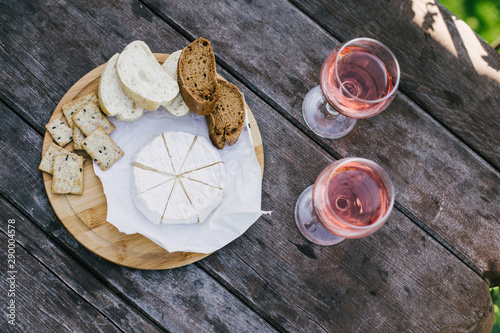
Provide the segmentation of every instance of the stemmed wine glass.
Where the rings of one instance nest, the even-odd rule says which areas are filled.
[[[303,116],[306,123],[311,130],[321,137],[332,139],[343,137],[353,129],[357,118],[369,118],[383,111],[395,97],[399,85],[400,75],[399,64],[393,53],[384,45],[376,40],[368,38],[356,38],[338,46],[328,55],[322,66],[320,76],[320,84],[312,89],[306,94],[302,106]]]
[[[314,184],[305,189],[300,196],[295,207],[295,217],[296,223],[301,233],[312,242],[321,245],[331,245],[336,244],[347,238],[359,238],[367,236],[378,230],[387,220],[394,204],[394,188],[388,175],[379,165],[372,161],[362,158],[352,157],[339,160],[330,164],[319,175]]]

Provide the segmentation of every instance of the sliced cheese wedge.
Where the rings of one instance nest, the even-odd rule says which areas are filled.
[[[137,167],[148,170],[153,171],[160,173],[175,175],[175,172],[164,140],[163,135],[158,135],[151,140],[138,151],[132,159],[132,164]]]
[[[134,202],[136,206],[148,220],[155,224],[160,224],[163,218],[164,212],[164,208],[169,201],[173,191],[172,191],[176,182],[174,177],[171,180],[150,189],[144,192],[138,194],[134,196]]]
[[[123,91],[116,67],[116,64],[119,56],[118,52],[109,59],[104,68],[99,83],[98,94],[99,104],[103,112],[110,116],[116,116],[118,120],[127,121],[135,121],[142,117],[145,109],[140,107]]]
[[[180,171],[181,174],[187,172],[195,170],[212,165],[216,163],[222,162],[222,158],[214,146],[205,138],[199,136],[191,148],[186,158]]]
[[[162,220],[163,223],[172,224],[186,224],[199,223],[200,221],[198,214],[193,205],[186,194],[186,192],[179,178],[177,178],[171,195],[165,208]]]
[[[182,132],[164,132],[163,136],[175,173],[179,174],[187,155],[188,155],[191,148],[197,139],[194,135],[188,133]]]
[[[126,94],[141,107],[148,110],[156,110],[162,104],[171,101],[179,92],[177,81],[167,74],[158,62],[148,46],[143,41],[135,41],[126,46],[118,58],[116,67],[122,87]]]
[[[133,167],[133,174],[135,182],[134,183],[137,193],[140,194],[150,190],[167,182],[172,181],[175,177],[175,175],[169,175],[141,168],[142,167]]]
[[[213,187],[200,182],[191,180],[186,178],[181,178],[180,181],[181,181],[186,192],[186,194],[193,207],[196,211],[200,221],[204,221],[213,211],[221,202],[223,198],[223,189]]]
[[[198,169],[182,174],[183,177],[187,179],[201,183],[214,188],[221,189],[225,188],[226,178],[226,171],[225,167],[223,163],[217,163],[212,165]]]
[[[147,219],[154,223],[180,224],[197,223],[205,221],[220,204],[223,199],[224,191],[226,184],[226,173],[225,166],[218,152],[207,139],[182,132],[166,132],[161,135],[155,137],[138,151],[133,159],[134,169],[133,174],[136,193],[135,202],[137,207]]]

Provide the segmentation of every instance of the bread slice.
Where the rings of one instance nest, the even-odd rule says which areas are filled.
[[[162,66],[167,73],[169,75],[177,81],[177,70],[180,54],[181,56],[182,50],[178,50],[169,55],[169,56],[165,61]]]
[[[177,78],[180,91],[183,98],[188,107],[196,113],[204,116],[212,113],[219,98],[219,86],[217,82],[215,57],[210,43],[207,39],[201,38],[194,41],[184,48],[180,56],[177,72]]]
[[[91,101],[96,102],[94,103],[99,104],[97,94],[94,92],[91,93],[86,95],[72,101],[62,106],[62,110],[64,115],[67,120],[68,124],[70,128],[73,128],[73,122],[72,118],[75,112],[77,112],[80,110],[87,104]]]
[[[106,116],[102,113],[97,105],[93,102],[89,102],[88,104],[84,106],[81,110],[75,113],[72,118],[74,122],[86,136],[90,135],[93,131],[99,127],[102,127],[108,135],[110,133],[116,128],[114,124],[109,121]]]
[[[116,66],[119,78],[123,89],[130,98],[135,101],[138,106],[148,110],[156,110],[163,103],[170,101],[177,95],[179,88],[176,81],[165,72],[147,45],[141,41],[134,41],[127,46],[119,56],[117,62]]]
[[[99,104],[103,112],[109,116],[116,116],[118,120],[127,121],[135,121],[142,117],[145,109],[140,107],[123,91],[116,67],[116,64],[119,56],[118,52],[109,59],[104,68],[99,83],[98,94]]]
[[[174,99],[162,105],[172,114],[176,116],[184,116],[190,113],[191,110],[189,108],[186,104],[180,92],[179,92]],[[177,73],[178,61],[181,54],[183,50],[179,50],[172,53],[165,61],[162,66],[169,75],[177,81]]]
[[[55,119],[50,122],[45,126],[48,131],[59,146],[63,147],[73,140],[73,133],[72,129],[67,126],[61,119]]]
[[[124,153],[116,144],[104,130],[101,126],[85,139],[83,144],[86,151],[98,165],[104,171],[111,167]]]
[[[69,152],[61,153],[54,156],[53,176],[52,183],[52,193],[57,194],[77,194],[81,195],[83,192],[83,157]]]
[[[54,156],[60,153],[64,153],[67,151],[54,143],[51,143],[43,156],[40,164],[38,168],[39,170],[52,174],[53,170]]]
[[[215,111],[206,117],[208,128],[209,136],[214,146],[219,149],[223,149],[226,142],[230,146],[237,142],[245,123],[245,104],[243,96],[237,87],[233,84],[227,81],[219,80],[220,92],[220,97],[215,107]]]
[[[183,99],[181,94],[179,92],[178,95],[171,101],[163,105],[170,113],[176,116],[180,117],[188,115],[191,111]]]

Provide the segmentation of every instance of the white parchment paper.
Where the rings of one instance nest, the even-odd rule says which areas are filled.
[[[147,237],[170,252],[181,251],[209,253],[221,248],[244,233],[262,214],[261,207],[261,169],[255,154],[248,125],[243,130],[237,143],[230,147],[226,146],[220,153],[225,163],[227,174],[227,183],[222,203],[207,220],[199,224],[181,225],[156,225],[147,220],[135,206],[132,196],[133,190],[132,158],[139,149],[153,137],[167,131],[182,131],[209,138],[205,118],[192,113],[183,117],[172,116],[166,109],[161,108],[153,112],[146,112],[142,118],[136,122],[123,122],[110,118],[117,128],[109,135],[126,154],[109,169],[103,172],[94,162],[94,172],[101,180],[108,204],[107,221],[126,234],[139,233]]]

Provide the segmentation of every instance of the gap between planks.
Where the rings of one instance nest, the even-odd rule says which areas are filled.
[[[263,92],[249,81],[234,68],[221,58],[216,57],[218,63],[222,68],[248,88],[253,93],[265,103],[275,110],[290,123],[320,147],[327,153],[337,159],[343,158],[342,156],[332,148],[325,145],[323,140],[312,133],[300,122],[289,116],[285,110],[269,96]],[[395,207],[426,233],[434,239],[452,254],[482,278],[479,268],[466,259],[464,255],[459,252],[450,244],[437,234],[421,220],[396,200]],[[190,42],[196,38],[172,20],[140,0],[136,0],[149,10]],[[489,166],[497,171],[499,171],[473,149],[466,144],[458,137],[453,132],[449,130],[405,94],[400,92],[406,99],[412,102],[420,108],[428,116],[449,133],[478,157]],[[20,115],[4,100],[0,97],[0,101],[8,107],[14,113],[38,133],[43,136],[45,134],[39,132],[29,121]],[[298,11],[310,19],[309,16],[294,4],[293,5]],[[339,41],[336,37],[326,30],[326,33]],[[319,27],[323,28],[318,24]]]
[[[102,283],[114,294],[121,300],[135,310],[148,321],[162,330],[166,330],[161,325],[151,318],[139,308],[124,294],[108,284],[106,280],[101,279],[99,272],[94,271],[86,262],[82,261],[78,257],[74,256],[72,252],[68,251],[68,247],[61,243],[43,230],[27,215],[14,203],[0,193],[0,197],[8,202],[11,206],[28,220],[39,230],[45,234],[59,249],[67,254],[85,269],[93,273],[97,280]],[[456,253],[451,245],[445,245],[440,237],[436,238],[431,231],[423,227],[424,223],[403,206],[399,204],[397,208],[399,210],[426,233],[428,234],[451,253],[476,273],[482,278],[480,273],[469,263],[464,261],[464,258],[460,256]],[[242,295],[236,293],[224,283],[220,281],[220,277],[205,268],[201,264],[196,263],[197,267],[213,278],[215,282],[225,289],[245,304],[253,312],[260,317],[272,327],[279,331],[283,330],[273,322],[264,317],[249,304]],[[325,151],[336,158],[341,158],[334,155],[338,155],[334,150],[330,151],[322,145],[320,140],[314,136],[309,135],[293,122],[289,121],[293,124],[310,139],[321,147]],[[268,104],[267,96],[263,94],[250,89],[254,93],[266,103],[275,109],[281,110],[280,115],[288,120],[283,114],[284,110],[278,106],[275,107],[274,101]],[[28,121],[17,114],[11,106],[5,101],[0,99],[9,109],[38,133],[40,134]],[[115,325],[106,315],[96,308],[96,310],[109,320]],[[76,293],[79,297],[84,298],[61,280],[69,288]],[[47,266],[40,262],[44,267],[48,268]],[[33,257],[38,261],[37,257]],[[52,270],[48,270],[54,274]],[[90,302],[89,304],[95,308]],[[56,275],[59,280],[61,279]]]
[[[301,122],[294,119],[277,103],[270,97],[253,84],[222,58],[216,56],[217,63],[226,71],[237,80],[248,88],[253,93],[265,103],[275,110],[283,117],[305,135],[330,155],[337,159],[343,158],[342,156],[332,148],[324,144],[324,140],[318,137],[305,127]],[[442,246],[450,253],[462,262],[490,285],[490,283],[482,275],[480,269],[470,261],[460,252],[402,204],[396,201],[394,207]],[[500,171],[478,152],[448,127],[433,116],[423,107],[408,96],[400,87],[399,92],[405,99],[413,103],[435,122],[435,124],[465,146],[470,152],[498,173]],[[191,43],[196,38],[188,31],[171,19],[142,1],[143,0],[136,0],[140,3]],[[296,9],[323,30],[328,35],[340,42],[343,42],[329,31],[315,21],[304,11],[293,2],[290,2]]]
[[[137,314],[141,316],[152,325],[156,327],[160,332],[171,333],[153,318],[152,318],[124,294],[111,285],[105,280],[101,278],[100,272],[96,271],[85,261],[80,260],[80,258],[73,255],[73,252],[69,251],[67,246],[63,244],[39,227],[32,219],[29,215],[25,214],[17,205],[0,193],[0,198],[4,199],[10,206],[34,226],[38,231],[42,233],[62,252],[72,259],[84,269],[88,271],[113,294],[126,305],[131,307]],[[271,319],[263,315],[247,302],[245,298],[228,285],[219,280],[217,275],[204,267],[199,262],[195,262],[196,267],[212,278],[215,283],[223,288],[248,307],[255,314],[277,331],[282,332],[286,331],[278,324]],[[16,241],[17,244],[21,247],[44,267],[48,269],[54,276],[77,295],[100,313],[122,332],[124,331],[117,326],[114,321],[88,301],[75,290],[68,285],[54,272],[23,246]]]
[[[0,95],[0,103],[1,103],[6,106],[6,108],[10,109],[11,111],[25,123],[38,134],[42,136],[43,138],[44,134],[42,131],[42,133],[35,127],[31,124],[29,120],[26,119],[23,115],[18,112],[12,107],[1,97],[4,97]]]
[[[46,130],[41,130],[36,128],[35,124],[33,124],[20,113],[16,111],[14,107],[10,107],[6,101],[3,94],[0,93],[0,101],[10,109],[29,126],[36,132],[43,136],[45,131]],[[41,87],[45,87],[45,86],[36,75],[35,75],[26,67],[22,61],[18,59],[15,55],[8,51],[4,46],[0,44],[0,46],[5,52],[7,54],[14,59],[34,78],[39,82]],[[50,94],[46,93],[50,100],[51,100],[56,104],[58,103],[57,102],[53,100],[53,99]],[[30,53],[27,49],[26,52]]]
[[[452,127],[449,126],[432,115],[426,108],[423,102],[421,103],[410,98],[408,91],[404,86],[400,84],[398,90],[404,97],[410,100],[438,124],[454,137],[461,143],[468,148],[482,160],[488,164],[492,168],[498,172],[500,172],[500,168],[497,168],[489,159],[463,139],[463,137],[455,132]],[[320,22],[315,20],[302,8],[293,0],[289,0],[290,4],[294,7],[301,13],[305,16],[312,22],[322,29],[326,34],[331,36],[338,41],[342,43],[342,38],[340,38]]]
[[[66,245],[38,226],[35,221],[14,203],[2,194],[0,192],[0,197],[16,211],[20,215],[27,221],[29,221],[37,230],[45,235],[51,242],[60,251],[76,262],[81,268],[86,270],[92,274],[95,278],[113,294],[126,305],[133,309],[136,313],[144,318],[148,322],[159,330],[159,331],[169,333],[162,325],[152,318],[121,292],[117,290],[104,279],[101,278],[101,274],[93,269],[91,265],[77,257]],[[38,262],[51,273],[68,288],[102,315],[121,331],[124,332],[117,324],[98,308],[96,307],[85,298],[77,291],[72,288],[44,263],[35,256],[27,249],[16,240],[16,244],[21,247]],[[4,233],[1,229],[0,232]]]
[[[263,92],[249,81],[227,62],[216,55],[216,61],[221,67],[244,85],[267,104],[280,113],[287,120],[331,155],[337,159],[343,158],[342,156],[332,149],[331,150],[324,146],[321,140],[315,140],[315,135],[310,133],[310,130],[299,121],[294,120],[292,117],[288,116],[287,112],[269,96]],[[462,137],[455,133],[452,128],[443,123],[426,110],[425,106],[422,105],[410,98],[405,89],[400,85],[398,91],[405,99],[410,101],[417,106],[440,127],[449,134],[466,147],[471,152],[495,171],[500,173],[500,170],[491,163],[488,159],[462,139]],[[162,13],[157,11],[142,0],[136,0],[171,27],[190,42],[194,41],[197,38],[174,21]],[[334,34],[319,23],[315,21],[301,8],[297,4],[291,0],[290,4],[313,23],[317,25],[326,34],[330,36],[340,43],[344,42]]]
[[[227,63],[222,59],[218,58],[218,62],[220,63],[222,68],[229,72],[231,75],[244,84],[254,93],[267,104],[277,111],[286,119],[329,154],[337,159],[342,157],[334,150],[326,148],[319,139],[309,133],[299,121],[293,121],[287,117],[286,111],[282,108],[271,98],[265,94],[249,82]],[[465,262],[463,258],[459,257],[454,248],[449,245],[443,244],[443,240],[439,236],[439,239],[434,236],[431,228],[424,228],[425,224],[402,205],[399,205],[398,209],[425,232],[435,239],[438,243],[442,245],[456,257],[470,268],[481,276],[476,269],[472,268],[470,263]],[[187,39],[191,41],[195,38],[187,31],[178,26],[176,23],[166,19],[150,8],[147,5],[143,4],[145,6],[164,21],[171,26],[178,32]],[[4,100],[0,99],[11,110],[38,133],[41,134],[32,125],[17,113]],[[422,108],[426,114],[427,114],[452,134],[459,141],[463,143],[463,141],[447,128],[428,113]],[[484,159],[481,155],[476,153],[483,161]],[[13,204],[5,198],[11,205]],[[205,269],[201,268],[206,272],[209,273]],[[56,243],[59,247],[62,245]],[[215,280],[220,284],[220,283],[216,278]],[[332,35],[329,31],[328,35]],[[52,237],[48,237],[53,241]],[[222,283],[221,285],[227,289]],[[197,264],[198,268],[201,265]],[[465,142],[464,145],[468,146]],[[410,100],[414,101],[406,96]],[[474,149],[470,149],[475,152]],[[76,261],[81,263],[79,260]],[[32,220],[28,217],[30,221]],[[267,321],[264,317],[263,319]]]
[[[40,260],[34,255],[25,247],[20,243],[16,239],[15,244],[21,248],[28,254],[37,262],[49,272],[59,281],[67,288],[76,294],[82,301],[86,303],[93,308],[111,323],[115,327],[120,331],[124,332],[116,323],[98,308],[75,290],[62,279],[48,266],[44,262]],[[16,210],[18,214],[22,215],[24,218],[28,220],[28,217],[11,204],[11,202],[7,200],[4,196],[0,194],[0,197],[5,200],[8,204],[12,206],[12,209]],[[58,324],[66,328],[63,324],[59,323],[56,318],[53,318],[49,313],[44,313]],[[3,231],[5,230],[0,230],[0,232],[6,236],[9,236]],[[32,223],[38,231],[42,231],[39,228]]]

